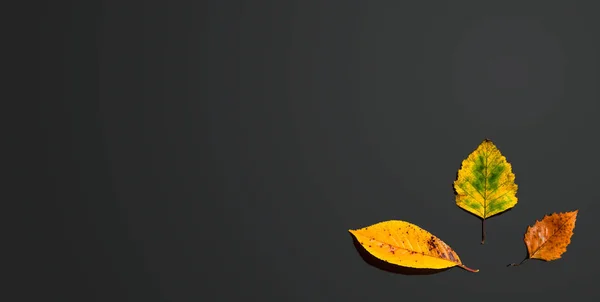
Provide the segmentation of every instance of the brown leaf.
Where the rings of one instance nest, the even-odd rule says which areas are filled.
[[[528,227],[524,237],[524,241],[527,247],[528,253],[528,257],[518,264],[512,264],[508,266],[514,266],[519,265],[528,259],[537,259],[547,261],[559,259],[563,253],[567,251],[567,246],[570,244],[575,226],[578,210],[562,213],[555,213],[551,215],[546,215],[541,221],[537,221],[533,226]]]

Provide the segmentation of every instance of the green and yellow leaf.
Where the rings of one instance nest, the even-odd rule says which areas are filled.
[[[358,241],[365,250],[375,257],[379,259],[395,265],[406,267],[421,269],[443,269],[457,266],[471,272],[479,272],[463,265],[458,255],[445,243],[434,235],[418,226],[408,222],[396,220],[392,220],[378,223],[358,230],[348,230]]]
[[[477,149],[473,152],[463,161],[456,180],[454,182],[454,188],[456,192],[456,204],[463,209],[481,218],[482,220],[482,244],[485,239],[484,220],[492,216],[500,213],[514,207],[517,202],[516,192],[518,187],[515,183],[515,177],[510,164],[491,141],[486,139],[481,143]]]

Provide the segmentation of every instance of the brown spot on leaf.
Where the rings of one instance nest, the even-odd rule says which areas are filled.
[[[436,243],[435,241],[435,237],[431,236],[427,241],[427,245],[429,250],[433,251],[437,249]]]
[[[550,261],[561,258],[561,255],[565,252],[567,247],[570,243],[575,225],[578,210],[564,213],[554,213],[550,215],[546,215],[541,221],[537,221],[533,226],[528,227],[524,237],[530,258],[535,258]]]
[[[454,261],[452,262],[456,262],[456,260],[452,252],[449,252],[448,257],[449,255],[449,260]]]

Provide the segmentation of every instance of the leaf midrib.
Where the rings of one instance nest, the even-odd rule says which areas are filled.
[[[490,152],[483,152],[485,160],[484,165],[484,171],[483,175],[484,179],[484,193],[482,194],[471,182],[467,180],[467,181],[483,199],[483,218],[487,218],[487,211],[488,205],[502,197],[510,193],[511,192],[507,192],[488,201],[488,193],[487,189],[488,177],[489,156],[491,155]],[[498,187],[489,193],[494,193],[498,191],[502,187],[503,187],[510,182],[509,178],[502,183],[498,185]],[[500,156],[495,156],[493,162]],[[469,195],[476,200],[475,196]]]
[[[559,231],[563,229],[563,228],[570,220],[571,219],[567,219],[566,221],[562,223],[558,229],[548,237],[548,239],[541,244],[530,256],[531,259],[538,251],[540,251],[545,244],[550,241],[551,238],[555,236],[555,234],[559,233]],[[543,222],[543,219],[542,220]]]
[[[416,253],[426,257],[428,257],[436,259],[443,260],[456,264],[462,265],[462,262],[458,261],[459,262],[451,261],[451,260],[433,256],[431,255],[424,254],[423,252],[420,252],[403,247],[384,242],[378,240],[373,238],[374,240],[375,241],[380,243],[389,245],[394,247],[400,249]],[[460,259],[458,256],[456,257],[459,259]]]
[[[488,166],[488,161],[489,153],[484,153],[485,157],[484,170],[484,197],[483,195],[484,202],[483,209],[484,215],[482,216],[486,217],[487,213],[487,203],[488,205],[487,198],[487,190],[488,174],[488,170],[487,172]]]

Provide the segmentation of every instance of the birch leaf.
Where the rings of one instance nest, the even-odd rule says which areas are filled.
[[[503,212],[514,207],[517,202],[516,192],[518,187],[515,183],[515,176],[512,171],[512,167],[494,144],[490,140],[486,139],[463,161],[454,184],[457,206],[481,218],[482,220],[482,245],[485,240],[485,219]]]
[[[434,235],[418,226],[408,222],[396,220],[390,220],[359,229],[349,231],[366,251],[375,257],[386,262],[399,266],[420,269],[445,269],[457,266],[471,272],[478,272],[479,270],[469,268],[463,265],[458,255],[445,243]]]
[[[518,264],[511,264],[508,266],[517,266],[529,259],[537,259],[547,261],[552,261],[561,258],[561,255],[566,252],[566,248],[570,244],[574,229],[578,210],[562,213],[555,213],[551,215],[546,215],[541,221],[537,221],[533,226],[529,226],[525,234],[524,239],[528,252],[528,257]]]

